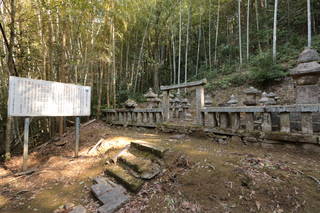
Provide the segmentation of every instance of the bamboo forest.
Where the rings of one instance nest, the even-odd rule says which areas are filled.
[[[0,213],[52,212],[56,213],[169,212],[320,212],[320,156],[320,0],[0,0]]]

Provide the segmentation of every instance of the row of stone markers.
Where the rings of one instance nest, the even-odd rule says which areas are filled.
[[[107,122],[114,124],[147,127],[156,127],[160,123],[164,122],[164,109],[165,103],[159,98],[163,98],[163,94],[159,95],[155,94],[151,88],[150,88],[144,96],[146,99],[146,108],[137,108],[138,104],[132,99],[128,99],[124,104],[124,109],[104,110],[106,117]],[[175,94],[169,93],[169,118],[173,119],[184,120],[193,120],[189,110],[191,106],[187,98],[182,98],[179,94]]]
[[[149,109],[131,109],[133,110],[126,109],[104,110],[104,112],[106,119],[107,123],[118,125],[130,126],[149,127],[155,127],[159,124],[163,122],[163,116],[162,109],[158,108],[151,108]]]
[[[242,103],[238,101],[236,97],[232,96],[228,102],[228,107],[209,107],[201,109],[201,122],[203,126],[208,127],[207,130],[217,134],[234,135],[240,136],[252,142],[265,142],[269,143],[286,142],[303,143],[316,145],[320,144],[319,128],[320,106],[319,102],[320,98],[320,82],[319,78],[320,74],[319,54],[315,50],[309,49],[305,49],[300,55],[298,61],[298,66],[289,71],[294,80],[296,85],[295,98],[296,96],[296,104],[290,105],[277,105],[279,98],[273,93],[264,93],[252,87],[244,91],[246,94],[246,99]]]
[[[156,127],[163,124],[168,125],[173,118],[178,121],[192,116],[189,112],[190,105],[188,100],[172,96],[171,91],[192,87],[196,87],[195,104],[196,115],[191,118],[199,127],[214,134],[234,135],[262,142],[269,141],[277,141],[312,144],[320,144],[320,139],[319,135],[320,129],[320,72],[319,55],[314,49],[305,49],[300,55],[298,61],[298,65],[293,69],[289,71],[296,85],[295,90],[296,104],[290,105],[279,105],[279,98],[276,94],[263,92],[251,87],[245,90],[246,98],[240,101],[233,94],[229,101],[216,107],[212,107],[212,98],[204,95],[204,86],[207,82],[203,80],[184,84],[160,87],[163,94],[159,97],[150,90],[145,96],[147,98],[148,108],[144,109],[129,108],[129,106],[136,105],[128,102],[126,109],[106,110],[106,118],[109,123],[125,125]]]

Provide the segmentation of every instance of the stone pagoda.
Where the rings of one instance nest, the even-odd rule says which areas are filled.
[[[296,104],[315,104],[320,103],[320,86],[319,80],[320,74],[320,63],[319,65],[320,58],[318,53],[315,49],[306,48],[300,55],[298,59],[298,65],[294,68],[290,70],[290,74],[293,78],[296,84]]]

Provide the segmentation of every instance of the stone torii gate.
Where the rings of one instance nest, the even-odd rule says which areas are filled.
[[[168,121],[170,118],[170,107],[169,98],[170,90],[180,89],[192,87],[195,87],[196,89],[195,106],[196,104],[196,119],[197,123],[201,123],[201,110],[204,106],[204,85],[208,83],[206,79],[202,79],[202,80],[191,82],[167,86],[160,86],[160,90],[163,91],[163,102],[162,100],[163,115],[164,121]]]

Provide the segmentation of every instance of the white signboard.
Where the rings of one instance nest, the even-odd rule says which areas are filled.
[[[38,116],[89,116],[91,111],[91,87],[47,81],[16,77],[10,76],[9,83],[8,116],[21,116],[25,117]]]

